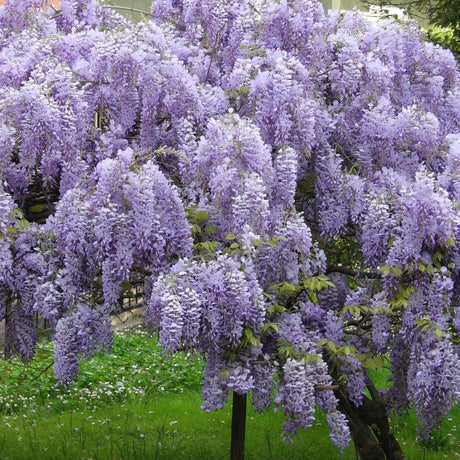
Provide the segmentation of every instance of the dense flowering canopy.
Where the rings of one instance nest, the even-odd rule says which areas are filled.
[[[324,14],[320,4],[312,0],[156,0],[145,20],[135,25],[94,0],[61,0],[59,10],[41,9],[39,0],[20,0],[0,8],[0,313],[17,350],[30,358],[35,339],[33,317],[38,312],[55,326],[55,373],[62,384],[75,380],[79,359],[111,345],[110,317],[134,276],[143,284],[147,321],[158,333],[166,352],[192,348],[207,356],[203,393],[205,410],[223,407],[230,389],[241,394],[252,392],[255,409],[267,408],[272,400],[286,413],[285,437],[313,424],[316,404],[326,413],[333,441],[342,449],[348,442],[349,428],[333,391],[339,384],[358,408],[364,401],[368,369],[389,360],[393,384],[385,396],[388,407],[401,411],[414,406],[420,422],[419,435],[425,440],[460,396],[460,211],[460,76],[452,54],[425,41],[413,23],[368,22],[356,12]]]

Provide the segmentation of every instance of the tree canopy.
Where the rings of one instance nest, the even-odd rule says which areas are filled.
[[[61,0],[59,9],[41,9],[41,0],[21,0],[0,7],[0,317],[6,321],[7,348],[31,358],[36,340],[35,315],[45,317],[55,328],[55,374],[60,383],[69,384],[77,377],[79,359],[111,346],[110,316],[136,283],[142,285],[146,320],[159,335],[166,353],[191,348],[206,356],[202,407],[207,410],[222,408],[231,390],[239,394],[252,393],[252,404],[261,411],[273,402],[285,412],[284,437],[313,424],[316,404],[325,412],[333,440],[340,449],[366,432],[377,439],[371,458],[399,458],[399,451],[380,424],[377,431],[369,413],[385,424],[385,408],[402,412],[414,406],[419,422],[419,438],[426,440],[460,396],[460,307],[460,213],[460,76],[452,53],[425,41],[413,22],[371,24],[357,12],[324,13],[320,3],[308,0],[156,0],[142,23],[133,24],[96,0]],[[389,366],[392,384],[386,393],[377,392],[368,376],[368,369]]]

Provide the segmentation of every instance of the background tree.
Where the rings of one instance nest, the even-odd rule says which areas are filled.
[[[40,9],[41,0],[12,1],[0,9],[0,79],[1,265],[1,315],[6,320],[9,349],[30,358],[36,338],[32,317],[38,313],[55,327],[55,375],[62,384],[71,384],[77,376],[79,359],[111,345],[110,315],[135,280],[143,286],[146,320],[158,333],[166,354],[189,348],[206,356],[202,404],[205,411],[223,407],[231,390],[242,411],[248,394],[259,411],[274,403],[285,413],[284,436],[288,438],[313,424],[316,405],[325,412],[335,444],[342,449],[352,436],[362,459],[403,458],[403,452],[388,428],[388,411],[417,410],[420,439],[426,441],[458,397],[460,378],[458,285],[460,80],[453,54],[424,41],[413,23],[381,22],[377,28],[355,12],[324,14],[321,4],[305,0],[253,2],[219,0],[155,1],[146,21],[135,25],[93,0],[62,0],[60,11]],[[392,384],[387,394],[375,390],[367,369],[388,367]]]
[[[458,1],[454,0],[409,0],[411,1],[399,0],[393,1],[377,0],[379,1],[365,2],[371,4],[378,5],[385,9],[385,6],[392,5],[404,8],[414,18],[424,20],[428,20],[432,27],[428,28],[428,35],[431,40],[449,47],[455,54],[458,60],[460,56],[460,10]]]

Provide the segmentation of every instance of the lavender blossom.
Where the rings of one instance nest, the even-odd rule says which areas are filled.
[[[326,416],[331,432],[331,439],[334,444],[342,451],[349,445],[350,441],[350,432],[345,415],[338,411],[334,411],[327,414]]]
[[[284,384],[280,389],[280,393],[282,400],[282,408],[287,420],[283,424],[283,438],[288,439],[296,433],[299,428],[307,429],[313,424],[315,408],[314,389],[314,383],[309,378],[309,374],[305,362],[291,359],[288,359],[283,367],[284,379]]]

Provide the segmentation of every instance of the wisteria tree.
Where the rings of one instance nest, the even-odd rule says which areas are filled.
[[[390,413],[416,408],[419,438],[425,442],[460,396],[460,212],[460,77],[453,54],[425,41],[414,23],[381,22],[373,26],[356,12],[324,14],[321,4],[310,0],[155,0],[143,23],[133,24],[97,0],[61,0],[59,9],[42,7],[42,0],[10,0],[0,10],[0,316],[6,323],[6,352],[32,357],[36,340],[35,315],[43,316],[55,329],[55,374],[60,384],[72,384],[78,373],[79,360],[111,345],[110,316],[135,279],[143,285],[146,323],[158,334],[166,354],[189,348],[204,355],[203,409],[222,409],[232,391],[235,403],[244,408],[249,393],[256,411],[275,405],[285,413],[284,438],[313,425],[316,406],[325,412],[333,442],[342,450],[352,438],[362,459],[402,459],[403,453],[387,424]],[[369,368],[388,368],[390,390],[377,391],[368,375]]]

